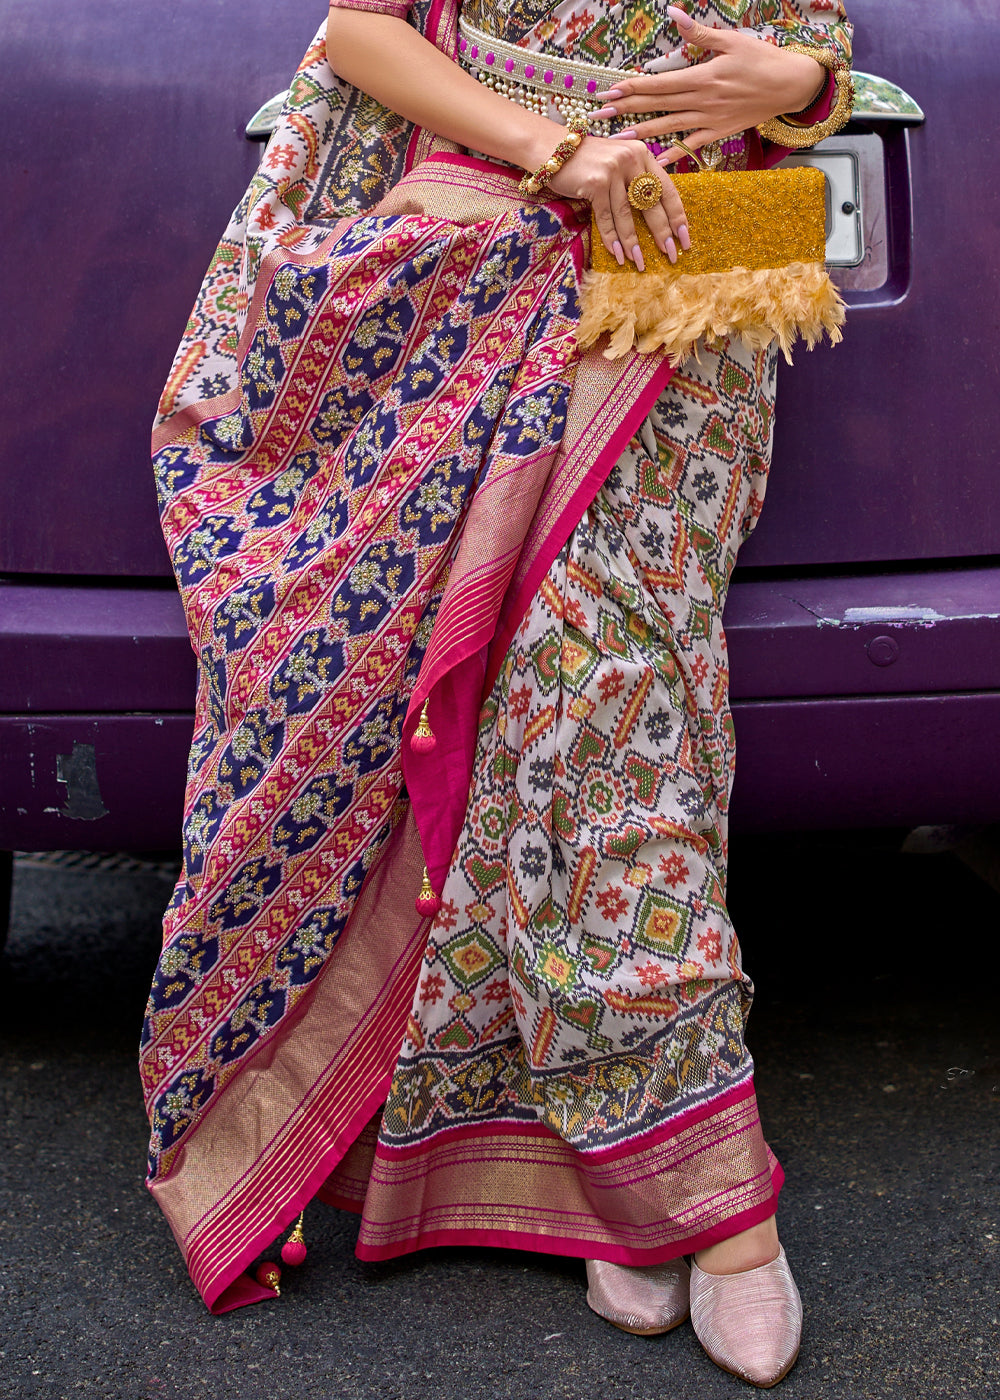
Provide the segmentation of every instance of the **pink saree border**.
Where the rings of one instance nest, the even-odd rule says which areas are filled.
[[[190,1276],[211,1312],[220,1313],[240,1304],[227,1300],[227,1289],[262,1250],[293,1221],[314,1196],[387,1095],[393,1072],[391,1068],[367,1095],[328,1148],[317,1159],[309,1174],[267,1225],[245,1228],[245,1241],[235,1254],[231,1253],[231,1228],[254,1218],[252,1198],[278,1194],[285,1162],[269,1160],[266,1171],[240,1187],[228,1204],[222,1218],[213,1222],[213,1234],[190,1244],[187,1257]],[[369,1028],[369,1037],[381,1047],[385,1044],[387,1030],[394,1047],[401,1014],[394,1002],[409,1004],[413,997],[408,978],[400,977],[396,985],[408,987],[404,998],[397,995],[382,1006],[376,1024]],[[293,1158],[309,1136],[316,1136],[314,1116],[282,1142],[282,1158]],[[193,1239],[193,1230],[183,1244]],[[269,1289],[262,1296],[272,1296]]]
[[[708,1229],[661,1246],[640,1250],[626,1246],[571,1239],[560,1235],[509,1230],[459,1226],[423,1231],[412,1238],[392,1245],[376,1246],[357,1243],[355,1255],[365,1262],[377,1262],[399,1257],[426,1248],[456,1246],[472,1247],[481,1246],[520,1250],[566,1257],[601,1259],[628,1266],[649,1266],[694,1253],[772,1217],[777,1211],[779,1194],[784,1182],[784,1171],[776,1161],[771,1167],[772,1197],[768,1201],[749,1208]],[[358,1214],[356,1205],[346,1207]]]
[[[639,1215],[620,1212],[621,1198],[660,1178],[668,1184],[685,1165],[729,1138],[744,1139],[760,1131],[752,1077],[637,1138],[610,1148],[579,1152],[542,1123],[490,1123],[444,1128],[418,1145],[395,1147],[377,1142],[368,1155],[368,1187],[351,1192],[334,1179],[320,1194],[324,1201],[364,1217],[355,1254],[363,1260],[376,1261],[442,1245],[505,1247],[638,1265],[662,1262],[726,1238],[774,1214],[785,1173],[765,1142],[759,1163],[736,1183],[714,1182],[710,1175],[695,1197],[675,1199],[666,1218],[644,1209]],[[508,1193],[511,1169],[534,1181],[530,1205]],[[467,1196],[461,1184],[484,1168],[483,1194]],[[673,1137],[680,1151],[665,1158],[658,1149]],[[351,1178],[359,1188],[366,1173],[362,1158]]]
[[[334,1052],[313,1065],[299,1065],[299,1074],[312,1076],[268,1139],[249,1151],[242,1170],[231,1170],[231,1185],[220,1195],[210,1186],[201,1189],[207,1207],[197,1213],[183,1209],[188,1179],[220,1170],[213,1161],[198,1163],[199,1137],[223,1114],[235,1111],[226,1092],[214,1098],[199,1121],[196,1136],[181,1149],[169,1173],[147,1185],[168,1219],[194,1284],[212,1313],[217,1313],[275,1296],[242,1271],[303,1210],[385,1100],[398,1057],[399,1046],[425,947],[429,921],[411,914],[401,921],[396,952],[375,975],[365,1008]],[[363,957],[363,937],[353,925],[372,919],[372,900],[377,904],[402,879],[410,878],[416,838],[409,823],[401,823],[373,871],[337,944],[353,957]],[[315,1013],[329,975],[341,976],[352,971],[332,963],[277,1038],[266,1039],[253,1053],[244,1073],[266,1066],[281,1052],[305,1017]],[[183,1221],[172,1207],[175,1196],[182,1205]],[[312,1164],[303,1175],[298,1164],[311,1158]]]
[[[322,1156],[301,1186],[275,1218],[274,1224],[256,1233],[228,1264],[226,1268],[203,1287],[199,1284],[200,1268],[196,1274],[195,1254],[190,1255],[190,1270],[192,1279],[212,1314],[218,1315],[253,1302],[274,1298],[274,1291],[259,1284],[243,1271],[273,1239],[287,1228],[316,1196],[327,1177],[341,1159],[385,1098],[392,1076],[390,1071],[338,1137],[335,1146]]]
[[[517,206],[545,205],[559,210],[562,220],[569,225],[576,223],[583,232],[590,229],[589,215],[583,218],[578,211],[578,206],[571,200],[554,196],[522,196],[518,191],[520,173],[517,169],[498,161],[461,152],[440,150],[432,152],[423,163],[424,167],[444,166],[480,172],[510,183],[510,198]],[[584,267],[583,256],[576,256],[575,261],[577,272],[582,274]]]
[[[200,1221],[180,1244],[185,1248],[190,1275],[211,1312],[221,1313],[241,1304],[228,1298],[227,1289],[239,1279],[247,1265],[279,1234],[286,1229],[313,1197],[385,1098],[393,1072],[392,1067],[370,1091],[291,1196],[285,1198],[287,1203],[263,1225],[259,1223],[259,1211],[253,1211],[254,1200],[280,1197],[280,1185],[287,1159],[294,1159],[308,1137],[317,1135],[315,1111],[282,1142],[280,1160],[268,1160],[266,1170],[238,1183],[222,1215],[212,1221],[211,1233],[199,1239],[195,1233],[205,1221]],[[368,1025],[366,1038],[377,1051],[383,1050],[391,1038],[394,1055],[401,1013],[404,1020],[406,1012],[395,1003],[408,1006],[413,996],[408,976],[397,977],[395,995],[380,1006],[374,1024]],[[244,1225],[245,1242],[232,1254],[232,1230]],[[352,1060],[365,1052],[355,1044]],[[273,1296],[270,1289],[261,1291],[261,1297]],[[405,987],[405,994],[400,997],[398,988]]]

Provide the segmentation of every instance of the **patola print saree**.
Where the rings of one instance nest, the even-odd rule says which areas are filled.
[[[519,199],[515,173],[418,130],[333,77],[320,31],[294,79],[277,130],[209,268],[162,398],[152,444],[162,519],[200,673],[185,806],[183,869],[170,905],[143,1038],[142,1071],[151,1124],[149,1180],[205,1302],[216,1312],[273,1295],[243,1271],[315,1195],[362,1214],[358,1254],[378,1259],[434,1243],[485,1242],[641,1263],[671,1257],[772,1213],[781,1173],[762,1138],[742,1028],[750,994],[725,906],[726,815],[733,760],[721,607],[736,551],[761,510],[772,428],[773,357],[721,347],[674,373],[660,356],[635,353],[613,362],[576,346],[579,290],[588,254],[588,211],[564,202]],[[524,5],[465,12],[499,41],[626,66],[687,60],[655,6]],[[761,2],[707,10],[720,21],[847,47],[839,6]],[[361,0],[360,6],[407,16],[434,44],[460,58],[457,6]],[[433,917],[416,908],[423,887],[433,891]]]

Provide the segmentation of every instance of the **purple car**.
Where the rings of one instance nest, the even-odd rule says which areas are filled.
[[[1000,821],[1000,549],[998,323],[1000,256],[996,153],[985,114],[993,108],[1000,11],[921,0],[850,0],[857,31],[858,106],[850,127],[803,157],[828,173],[828,257],[851,308],[843,346],[799,353],[793,371],[781,370],[777,444],[766,512],[742,558],[726,612],[739,757],[733,820],[745,829]],[[0,0],[5,148],[4,401],[0,473],[0,849],[146,849],[178,846],[195,666],[157,519],[148,444],[150,419],[186,316],[227,215],[252,176],[279,97],[322,16],[296,0],[180,0],[156,14],[130,0],[83,0],[69,9]]]

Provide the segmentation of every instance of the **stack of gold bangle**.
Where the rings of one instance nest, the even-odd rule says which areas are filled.
[[[824,121],[806,126],[788,116],[777,116],[757,126],[757,130],[761,137],[788,148],[799,149],[811,146],[840,130],[850,119],[854,103],[854,86],[848,64],[834,51],[819,47],[793,44],[783,46],[786,51],[799,53],[812,58],[834,74],[837,90],[837,99],[833,109]]]

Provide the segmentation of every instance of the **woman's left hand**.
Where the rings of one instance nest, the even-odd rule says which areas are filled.
[[[682,69],[640,76],[617,83],[613,89],[597,94],[607,103],[595,117],[665,111],[667,116],[635,122],[630,129],[614,134],[619,139],[651,139],[686,130],[685,144],[695,149],[752,128],[778,115],[803,110],[817,99],[827,78],[827,70],[813,58],[777,47],[744,30],[707,28],[673,5],[667,7],[685,42],[713,52],[710,61]],[[660,164],[672,164],[685,154],[678,147],[672,147],[657,157]]]

